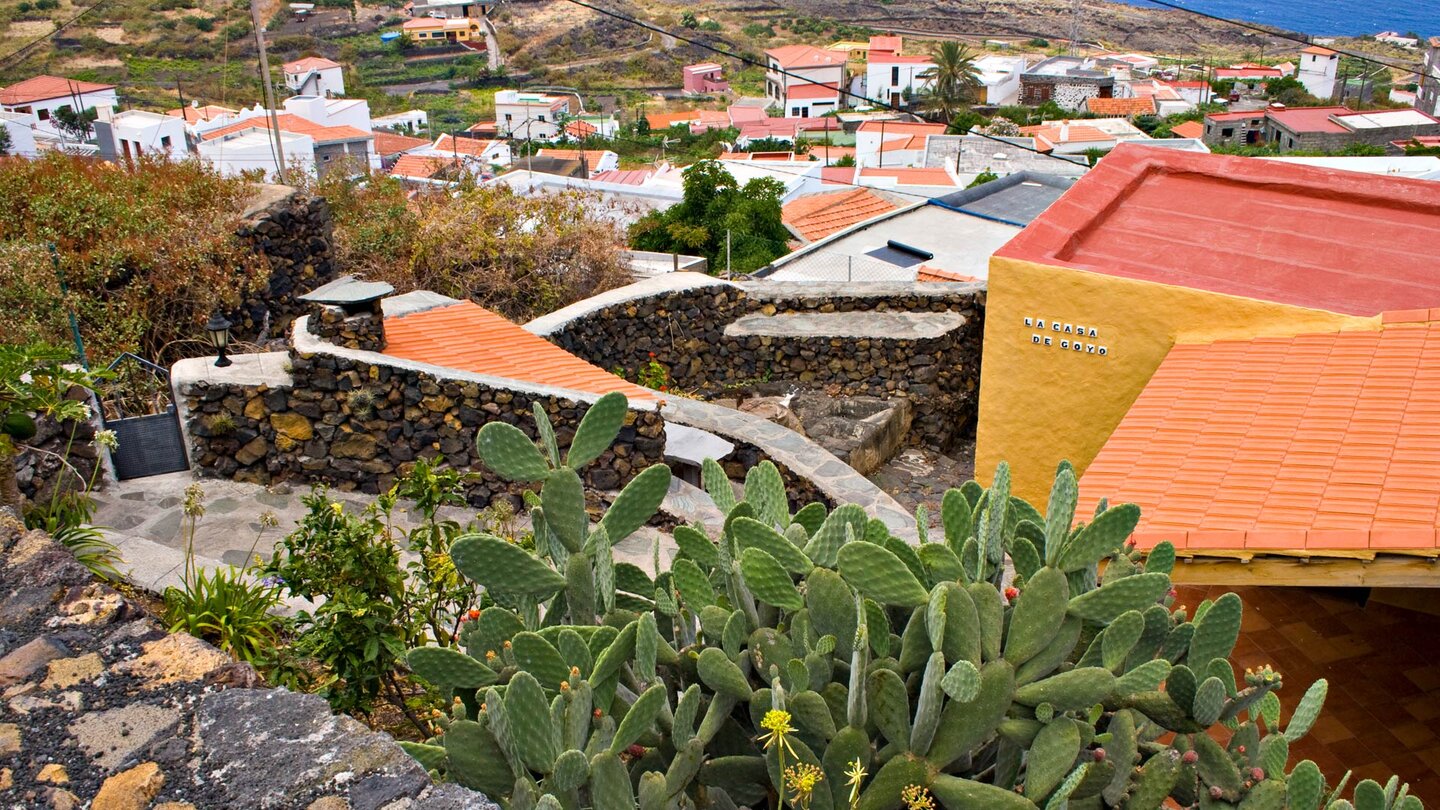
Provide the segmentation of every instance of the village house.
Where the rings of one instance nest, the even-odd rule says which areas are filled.
[[[276,116],[286,168],[322,175],[336,166],[345,166],[347,171],[358,172],[370,168],[379,168],[379,157],[371,152],[373,132],[346,125],[325,126],[289,112]],[[197,147],[198,157],[224,175],[231,176],[257,169],[264,171],[267,177],[278,176],[279,168],[269,115],[257,115],[211,129],[203,133]]]
[[[1337,151],[1356,143],[1385,146],[1396,140],[1420,136],[1440,134],[1440,120],[1414,109],[1381,110],[1358,112],[1342,106],[1303,108],[1273,104],[1264,110],[1210,114],[1205,117],[1204,141],[1208,145],[1273,145],[1278,151],[1309,150]]]
[[[1020,92],[1020,79],[1026,68],[1027,60],[1022,56],[1005,56],[992,54],[976,58],[973,63],[982,88],[978,101],[986,105],[1001,106],[1017,104]]]
[[[930,86],[936,65],[929,56],[902,54],[903,40],[898,36],[873,36],[869,44],[863,92],[866,98],[894,107],[906,107]]]
[[[729,92],[729,83],[722,78],[723,67],[719,63],[707,62],[688,65],[682,69],[682,86],[685,93],[691,95],[707,95]]]
[[[39,75],[0,89],[0,110],[33,116],[37,130],[50,135],[57,135],[61,133],[54,125],[53,114],[62,109],[79,111],[119,106],[115,85],[81,81],[50,75]]]
[[[1123,118],[1046,121],[1040,125],[1021,127],[1021,134],[1035,139],[1036,148],[1043,152],[1058,154],[1081,154],[1091,150],[1107,151],[1126,141],[1149,140],[1149,136]]]
[[[525,140],[552,140],[561,134],[562,120],[571,114],[571,96],[553,96],[537,92],[510,90],[501,90],[495,94],[496,127],[499,137],[512,137]]]
[[[1232,96],[1263,93],[1268,81],[1288,75],[1279,67],[1275,67],[1246,63],[1213,70],[1213,76],[1216,81],[1228,81],[1233,83]]]
[[[943,135],[947,128],[944,124],[921,123],[886,120],[869,120],[860,124],[855,134],[856,162],[859,166],[891,167],[922,166],[928,138],[932,136]]]
[[[23,157],[35,157],[39,152],[34,123],[34,116],[30,114],[15,113],[6,111],[0,111],[0,128],[4,129],[8,135],[10,143],[10,154]]]
[[[1302,83],[1309,94],[1323,100],[1330,100],[1334,94],[1339,62],[1339,53],[1329,49],[1312,45],[1300,50],[1300,62],[1296,78]]]
[[[841,89],[845,80],[845,59],[833,52],[807,45],[790,45],[767,50],[766,95],[771,107],[779,107],[784,117],[807,118],[838,110],[841,106]]]
[[[1098,97],[1107,98],[1115,95],[1115,77],[1108,71],[1100,68],[1092,59],[1070,56],[1055,56],[1044,60],[1026,69],[1020,77],[1020,102],[1033,107],[1051,100],[1066,110],[1082,110],[1087,98]]]
[[[100,145],[102,158],[130,161],[145,157],[157,157],[178,161],[190,156],[186,125],[181,118],[160,113],[140,110],[130,110],[114,113],[103,107],[94,126],[97,141]]]
[[[467,165],[475,171],[481,173],[489,171],[492,166],[508,167],[512,162],[512,152],[508,143],[502,140],[462,137],[442,133],[430,147],[411,150],[412,154],[450,157]]]
[[[536,157],[546,157],[567,160],[574,160],[581,161],[585,167],[587,177],[598,173],[619,170],[619,157],[617,153],[607,150],[562,149],[550,148],[541,148],[536,153]]]
[[[285,63],[282,69],[286,86],[295,95],[316,96],[323,97],[344,95],[343,66],[329,59],[318,57],[307,57],[291,62]]]

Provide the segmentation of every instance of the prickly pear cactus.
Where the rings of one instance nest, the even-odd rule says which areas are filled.
[[[477,441],[484,462],[509,479],[543,483],[534,517],[534,552],[488,534],[463,537],[450,551],[458,571],[487,591],[487,608],[459,634],[463,651],[430,647],[410,651],[413,674],[454,695],[454,712],[433,738],[404,747],[434,775],[482,789],[511,808],[673,808],[788,807],[881,810],[936,805],[952,810],[1058,810],[1191,808],[1419,810],[1421,803],[1396,781],[1360,781],[1348,802],[1309,760],[1290,766],[1290,747],[1310,730],[1324,705],[1325,681],[1310,686],[1287,719],[1276,696],[1285,681],[1269,666],[1236,674],[1228,659],[1238,639],[1243,606],[1233,593],[1189,609],[1172,605],[1175,549],[1164,543],[1144,555],[1127,542],[1141,515],[1133,504],[1104,505],[1092,516],[1077,516],[1076,474],[1062,463],[1044,513],[1008,492],[1009,472],[1002,463],[989,490],[972,481],[943,494],[937,532],[921,530],[919,547],[908,546],[858,507],[810,504],[792,514],[781,473],[767,461],[754,467],[739,488],[714,461],[703,465],[703,485],[728,517],[715,537],[699,526],[676,527],[677,558],[656,576],[613,558],[611,548],[654,515],[670,481],[663,466],[641,472],[594,524],[574,468],[600,457],[622,424],[626,403],[616,395],[601,399],[585,416],[562,466],[550,426],[537,408],[539,449],[514,426],[486,425]]]

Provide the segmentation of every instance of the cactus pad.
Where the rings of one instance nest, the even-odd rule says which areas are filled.
[[[489,589],[503,593],[529,596],[545,600],[565,587],[566,579],[543,562],[518,546],[492,535],[482,534],[469,534],[457,539],[449,552],[457,569],[468,578]]]
[[[841,548],[838,558],[840,574],[853,586],[863,594],[883,604],[907,607],[917,607],[928,602],[928,593],[907,566],[890,551],[874,544],[859,542],[847,544]]]
[[[534,444],[518,427],[502,422],[488,422],[477,433],[477,450],[483,463],[498,474],[508,480],[524,483],[543,480],[549,475],[550,469],[544,458]]]

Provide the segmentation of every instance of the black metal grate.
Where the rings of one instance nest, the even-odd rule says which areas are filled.
[[[178,417],[172,405],[165,413],[125,418],[106,422],[106,427],[116,432],[118,446],[111,455],[119,479],[124,480],[186,470],[189,467]]]

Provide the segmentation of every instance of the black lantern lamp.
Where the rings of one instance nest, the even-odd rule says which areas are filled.
[[[232,361],[226,356],[226,350],[230,341],[230,329],[232,325],[223,315],[217,312],[209,320],[205,326],[208,338],[212,346],[217,350],[218,356],[214,364],[217,367],[226,367],[232,365]]]

